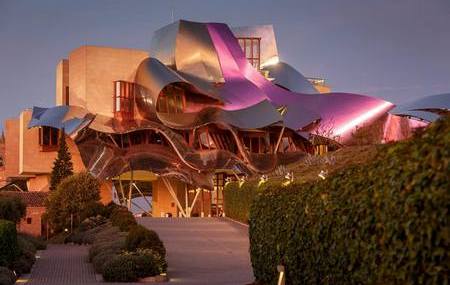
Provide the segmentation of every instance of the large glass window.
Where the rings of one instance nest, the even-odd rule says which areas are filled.
[[[133,118],[134,114],[134,90],[135,88],[134,83],[130,82],[122,81],[114,81],[114,112],[115,118],[122,120],[129,120]]]
[[[253,38],[248,37],[244,38],[238,38],[238,41],[245,55],[245,56],[251,65],[258,70],[260,69],[260,38]]]
[[[158,112],[165,113],[183,113],[185,106],[185,96],[184,89],[174,85],[170,85],[165,87],[160,95],[158,99],[158,107],[157,105]]]

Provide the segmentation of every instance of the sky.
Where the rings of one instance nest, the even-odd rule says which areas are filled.
[[[159,28],[172,22],[172,11],[175,20],[182,19],[204,22],[223,22],[233,26],[268,24],[274,25],[280,58],[293,66],[308,77],[324,77],[333,91],[357,93],[380,97],[397,104],[402,103],[428,95],[450,92],[450,0],[253,0],[203,0],[74,0],[0,0],[0,121],[17,116],[22,109],[37,106],[54,106],[55,88],[55,68],[58,61],[68,55],[71,50],[85,44],[143,49],[149,50],[152,33]]]

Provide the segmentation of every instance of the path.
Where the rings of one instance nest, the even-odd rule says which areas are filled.
[[[168,273],[171,282],[159,284],[201,285],[205,284],[230,285],[242,285],[252,283],[253,277],[248,250],[249,245],[248,240],[247,228],[238,224],[223,219],[207,218],[193,218],[189,219],[167,218],[139,218],[137,222],[156,231],[164,242],[167,249],[167,259],[169,264]],[[40,256],[35,263],[31,274],[24,278],[27,284],[39,285],[86,284],[114,284],[96,282],[94,269],[91,264],[87,262],[88,246],[70,245],[49,245],[47,250],[39,252]],[[141,283],[125,283],[129,284],[143,284]]]
[[[224,219],[208,218],[192,218],[188,219],[176,218],[141,218],[137,221],[146,227],[154,230],[159,234],[167,249],[167,258],[169,266],[168,273],[172,283],[195,285],[209,284],[226,285],[240,285],[249,284],[254,280],[249,255],[248,228]]]

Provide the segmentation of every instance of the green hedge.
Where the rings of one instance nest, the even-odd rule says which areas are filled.
[[[20,254],[17,238],[17,234],[16,227],[15,223],[5,220],[0,220],[0,266],[9,266],[14,259]]]
[[[141,225],[136,225],[131,227],[126,239],[125,243],[126,243],[127,250],[131,251],[135,251],[138,249],[150,249],[157,252],[162,256],[165,257],[166,251],[163,243],[156,232],[148,229]]]
[[[251,207],[249,225],[251,259],[256,279],[265,284],[276,284],[277,274],[276,265],[285,264],[287,284],[448,284],[449,266],[450,230],[448,220],[450,205],[450,119],[434,124],[427,132],[411,140],[383,147],[375,160],[365,165],[351,167],[341,171],[321,182],[305,184],[292,184],[285,188],[271,185],[261,195],[257,195]]]
[[[259,185],[259,181],[247,181],[240,186],[239,187],[239,182],[230,182],[226,184],[224,191],[224,199],[225,203],[224,207],[226,216],[238,221],[248,224],[249,218],[249,214],[251,205],[255,197],[265,189],[269,188],[273,185],[278,185],[282,182],[278,181],[269,181]]]

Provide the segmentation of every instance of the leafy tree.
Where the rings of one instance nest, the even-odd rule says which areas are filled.
[[[2,195],[0,193],[0,219],[8,220],[13,222],[17,224],[24,217],[26,213],[26,206],[24,202],[18,197]]]
[[[47,201],[47,218],[55,232],[61,232],[66,228],[70,228],[71,222],[73,223],[73,227],[76,227],[81,221],[84,212],[91,206],[93,202],[98,202],[100,199],[100,186],[98,180],[85,171],[68,177],[61,181],[56,190],[51,193]]]
[[[70,153],[66,142],[64,133],[64,129],[63,129],[60,136],[58,153],[51,173],[50,190],[54,191],[62,180],[67,177],[73,175],[73,164],[71,160],[72,157]]]

